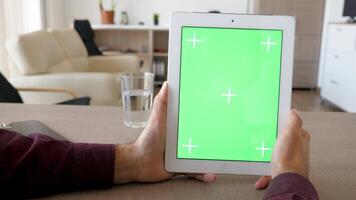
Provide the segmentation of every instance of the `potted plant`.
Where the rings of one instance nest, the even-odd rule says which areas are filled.
[[[101,23],[104,24],[114,24],[115,10],[117,4],[116,0],[111,0],[111,8],[109,9],[105,9],[103,4],[103,0],[98,0],[99,8],[100,6],[101,18]]]
[[[158,13],[154,13],[153,17],[154,21],[154,25],[157,25],[155,26],[159,25],[159,14]]]

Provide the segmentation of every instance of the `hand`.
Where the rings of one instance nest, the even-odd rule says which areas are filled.
[[[167,83],[164,83],[161,90],[155,99],[152,111],[147,125],[140,136],[134,143],[125,145],[117,145],[116,152],[115,169],[114,182],[117,183],[140,182],[157,182],[169,179],[177,175],[166,171],[164,167],[164,158],[166,131],[167,98]],[[217,177],[213,174],[187,174],[187,176],[206,182],[213,182]]]
[[[258,189],[263,189],[267,187],[271,179],[279,175],[279,174],[291,172],[292,173],[297,173],[307,178],[308,178],[309,164],[309,147],[310,137],[309,133],[305,131],[302,127],[302,121],[297,111],[292,109],[289,114],[289,120],[288,124],[286,128],[283,132],[278,138],[276,143],[272,157],[272,177],[262,177],[256,182],[255,187]]]
[[[296,110],[292,110],[289,115],[289,122],[285,131],[279,137],[275,146],[272,158],[272,179],[280,174],[289,172],[293,173],[298,173],[308,179],[309,165],[309,149],[310,137],[309,133],[302,128],[303,123],[301,118]]]

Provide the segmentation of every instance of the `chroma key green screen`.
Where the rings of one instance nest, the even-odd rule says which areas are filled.
[[[177,159],[198,159],[270,162],[273,148],[277,137],[279,102],[280,77],[283,35],[283,30],[272,30],[196,27],[182,27],[179,110]]]

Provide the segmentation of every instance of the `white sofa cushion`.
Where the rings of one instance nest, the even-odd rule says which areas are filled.
[[[88,65],[88,54],[86,48],[79,35],[75,30],[71,29],[68,29],[64,30],[51,30],[50,32],[52,33],[54,37],[62,48],[69,61],[70,61],[75,71],[82,72],[88,71],[89,66]]]
[[[47,31],[39,31],[28,34],[25,34],[13,39],[9,40],[7,44],[7,49],[11,58],[15,63],[21,75],[29,75],[47,73],[68,72],[72,72],[73,70],[71,63],[67,60],[65,55],[62,49],[52,35]]]

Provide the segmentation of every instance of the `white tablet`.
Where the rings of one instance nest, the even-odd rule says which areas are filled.
[[[294,17],[226,14],[188,13],[174,13],[171,18],[169,46],[167,139],[166,143],[165,166],[167,171],[173,172],[245,174],[256,175],[267,175],[271,173],[270,160],[277,136],[285,127],[287,114],[290,109],[295,23]]]

